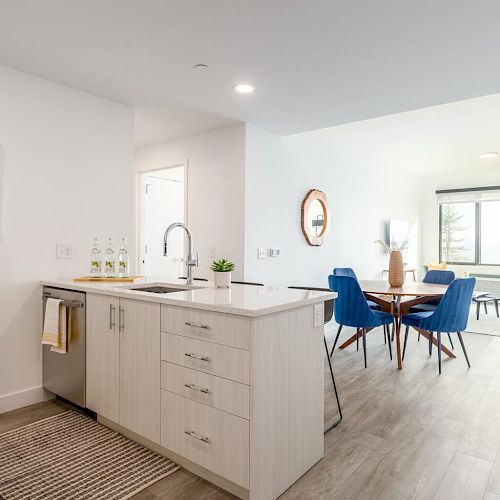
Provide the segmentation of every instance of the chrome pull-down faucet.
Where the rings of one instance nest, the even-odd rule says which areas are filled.
[[[180,227],[186,232],[188,240],[188,252],[186,266],[187,264],[187,284],[192,285],[193,283],[192,268],[199,265],[198,259],[197,255],[195,259],[193,256],[192,243],[192,235],[190,230],[185,224],[180,222],[177,222],[170,225],[166,230],[164,234],[164,256],[167,256],[167,241],[169,233],[176,227]]]

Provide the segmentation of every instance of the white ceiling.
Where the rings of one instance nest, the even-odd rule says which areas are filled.
[[[88,92],[127,104],[137,109],[137,144],[143,145],[245,120],[280,135],[304,131],[494,93],[500,91],[500,66],[497,60],[500,47],[500,2],[496,0],[467,1],[463,0],[381,0],[375,1],[301,0],[0,0],[0,63]],[[252,81],[257,89],[252,96],[235,95],[231,88],[238,81]],[[209,64],[210,70],[198,72],[192,68],[197,63]]]
[[[385,158],[390,166],[397,165],[403,171],[410,172],[421,177],[428,177],[436,175],[450,175],[450,184],[455,174],[466,172],[477,174],[478,182],[482,177],[482,173],[493,173],[500,184],[500,156],[488,159],[477,158],[479,154],[489,152],[500,152],[500,93],[492,95],[375,118],[313,132],[317,136],[323,136],[333,144],[340,143],[355,150],[357,155],[361,152],[367,157],[377,157],[379,166]],[[412,182],[414,177],[410,175],[404,182]]]

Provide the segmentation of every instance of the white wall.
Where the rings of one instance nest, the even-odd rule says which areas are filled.
[[[194,276],[212,279],[212,273],[209,268],[213,258],[210,254],[210,248],[216,248],[216,258],[228,258],[236,263],[234,278],[243,278],[244,254],[245,174],[245,124],[237,125],[214,130],[197,135],[136,149],[135,164],[136,173],[186,163],[188,167],[187,173],[188,193],[187,222],[193,234],[194,251],[199,253],[200,267],[194,270]]]
[[[384,237],[384,226],[391,217],[408,220],[413,230],[413,254],[406,259],[411,265],[419,261],[420,241],[418,234],[421,182],[414,176],[404,173],[404,159],[391,157],[391,144],[382,144],[371,139],[372,128],[377,126],[376,122],[368,121],[279,138],[251,126],[247,127],[245,279],[277,285],[298,285],[327,286],[327,277],[334,267],[353,267],[361,279],[380,279],[382,269],[387,267],[388,257],[374,241]],[[332,212],[332,231],[322,247],[312,247],[306,244],[300,229],[300,208],[303,198],[311,187],[326,192]],[[257,246],[281,248],[281,256],[276,258],[257,259]]]
[[[465,172],[459,172],[451,174],[433,176],[423,179],[422,211],[423,229],[422,234],[423,244],[422,261],[424,265],[430,262],[439,262],[439,209],[437,203],[436,190],[447,189],[454,189],[472,187],[500,186],[500,168],[496,166],[491,168],[478,169],[478,168]],[[466,272],[470,273],[489,274],[500,274],[500,269],[496,266],[449,266],[459,276]]]
[[[129,108],[0,66],[0,143],[5,151],[3,187],[0,197],[2,205],[2,238],[0,242],[0,412],[41,400],[41,291],[38,284],[41,279],[71,277],[88,273],[88,250],[94,236],[133,237],[131,197],[133,184],[133,111]],[[55,248],[57,242],[73,244],[74,256],[73,260],[55,260]]]

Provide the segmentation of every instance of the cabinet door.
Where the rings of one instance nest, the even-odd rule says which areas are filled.
[[[160,305],[158,304],[120,298],[120,425],[156,443],[160,443]]]
[[[115,422],[119,422],[119,357],[120,353],[119,348],[118,314],[119,300],[111,296],[92,294],[87,294],[86,307],[87,340],[86,363],[86,399],[88,408],[105,417]]]

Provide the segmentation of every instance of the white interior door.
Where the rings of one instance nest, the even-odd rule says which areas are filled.
[[[142,274],[149,276],[165,277],[174,279],[183,275],[184,249],[184,233],[180,230],[175,230],[169,235],[167,256],[163,256],[163,237],[166,229],[172,222],[184,222],[185,218],[184,209],[185,205],[184,194],[184,167],[177,167],[169,169],[142,174],[141,183],[142,196],[141,225],[141,247],[140,266]]]

